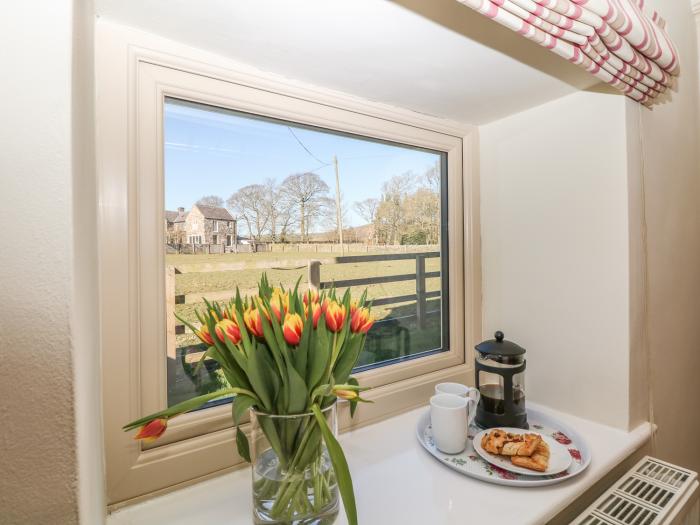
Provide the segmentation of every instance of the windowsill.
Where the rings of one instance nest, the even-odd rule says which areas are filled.
[[[651,434],[651,427],[647,422],[629,433],[586,420],[547,409],[587,438],[593,460],[586,471],[570,481],[547,487],[523,489],[500,486],[481,482],[461,475],[443,466],[423,450],[415,436],[415,427],[418,417],[427,408],[421,408],[342,435],[341,439],[353,476],[360,524],[367,525],[400,523],[404,525],[432,523],[436,525],[464,523],[467,516],[471,522],[534,524],[545,523],[567,507],[623,460],[627,458],[647,441]],[[223,523],[234,525],[251,523],[251,493],[250,470],[246,468],[116,511],[108,519],[108,525],[136,525],[210,523]],[[345,517],[341,515],[336,524],[346,525]]]

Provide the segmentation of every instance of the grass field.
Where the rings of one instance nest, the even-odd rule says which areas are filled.
[[[255,253],[214,255],[166,255],[166,264],[186,268],[189,273],[176,274],[176,294],[196,294],[206,298],[211,293],[239,288],[244,295],[256,293],[259,279],[265,271],[271,283],[292,287],[301,276],[302,288],[306,289],[307,270],[306,265],[309,260],[330,258],[331,254],[306,252],[282,253]],[[440,300],[429,300],[428,311],[433,311],[422,328],[417,323],[415,301],[375,307],[372,312],[379,321],[371,331],[359,365],[368,365],[439,348],[441,344]],[[210,365],[195,375],[192,368],[185,361],[183,356],[188,352],[200,350],[197,340],[192,334],[177,335],[178,361],[169,365],[176,367],[176,384],[169,386],[169,403],[173,404],[191,396],[219,389],[223,381],[215,366]],[[354,279],[415,273],[415,259],[389,261],[321,265],[321,282],[329,282],[335,280]],[[416,293],[416,281],[412,280],[355,287],[350,291],[358,296],[367,288],[369,299],[375,299],[412,294]],[[234,271],[191,271],[204,269],[211,270],[213,265],[242,262],[276,261],[285,266],[300,267],[293,269],[250,269]],[[176,305],[176,313],[189,321],[196,322],[195,309],[201,308],[202,303]],[[440,271],[440,258],[428,258],[426,262],[426,272]],[[438,278],[426,279],[426,291],[439,291],[441,280]]]

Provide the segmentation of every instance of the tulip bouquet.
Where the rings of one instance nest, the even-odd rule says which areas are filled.
[[[348,290],[339,298],[335,292],[299,291],[299,283],[291,290],[270,286],[264,274],[259,284],[258,296],[242,298],[239,293],[228,303],[205,302],[206,310],[196,312],[201,325],[197,327],[181,319],[208,348],[201,359],[216,359],[231,387],[188,400],[126,425],[125,430],[139,429],[136,439],[155,440],[165,432],[169,420],[220,397],[233,395],[232,410],[239,455],[251,462],[251,446],[239,425],[244,414],[250,409],[254,426],[260,429],[260,436],[253,435],[253,452],[257,451],[253,467],[254,516],[256,523],[328,523],[332,517],[319,521],[313,516],[328,515],[328,509],[337,513],[339,490],[350,524],[357,524],[354,494],[348,466],[328,418],[338,398],[349,400],[353,415],[364,390],[351,375],[373,322],[365,292],[357,301],[353,301]]]

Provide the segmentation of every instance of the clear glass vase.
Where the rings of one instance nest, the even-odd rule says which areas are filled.
[[[313,413],[287,416],[266,414],[251,409],[252,435],[251,448],[253,495],[253,518],[255,524],[331,525],[338,515],[339,499],[336,478],[318,423]],[[336,403],[322,410],[332,434],[337,435]]]

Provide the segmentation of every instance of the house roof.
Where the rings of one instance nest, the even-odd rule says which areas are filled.
[[[209,206],[205,205],[197,204],[197,207],[205,218],[210,219],[233,221],[234,219],[226,209],[222,207]]]
[[[165,210],[164,214],[166,222],[173,223],[177,223],[184,222],[189,212],[184,212]]]

